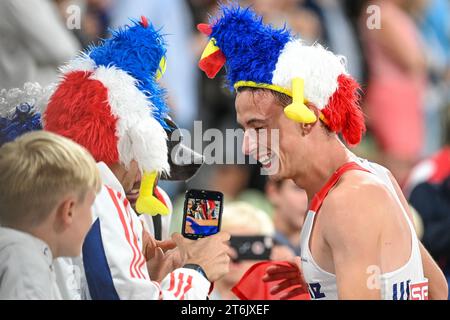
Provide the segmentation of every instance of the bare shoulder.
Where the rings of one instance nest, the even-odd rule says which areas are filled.
[[[320,211],[322,216],[321,221],[324,228],[325,236],[329,238],[340,238],[335,240],[345,243],[346,239],[360,238],[369,239],[372,237],[377,237],[381,232],[386,213],[393,209],[395,205],[395,200],[390,192],[384,184],[373,174],[362,171],[353,170],[344,174],[339,182],[329,193],[325,199]]]

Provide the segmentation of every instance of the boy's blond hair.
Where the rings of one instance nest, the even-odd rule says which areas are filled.
[[[44,221],[62,198],[70,192],[75,192],[82,202],[87,191],[92,189],[98,192],[101,186],[101,181],[95,161],[88,151],[74,142],[61,136],[45,131],[35,131],[24,135],[12,142],[3,145],[0,149],[0,224],[5,226],[26,224],[35,226]]]

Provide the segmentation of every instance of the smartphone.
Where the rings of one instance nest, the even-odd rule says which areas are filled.
[[[187,238],[196,240],[196,239],[201,238],[215,234],[220,231],[223,207],[223,195],[221,192],[208,190],[201,190],[191,189],[186,192],[185,198],[183,219],[182,228],[182,235]]]
[[[246,260],[270,260],[273,245],[273,241],[270,236],[256,235],[254,236],[231,236],[230,241],[230,246],[237,252],[237,257],[233,260],[237,261]]]

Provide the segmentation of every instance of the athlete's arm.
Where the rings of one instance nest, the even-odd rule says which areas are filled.
[[[378,279],[380,272],[380,231],[382,227],[382,221],[380,212],[386,212],[386,190],[370,184],[362,184],[350,187],[347,183],[346,188],[337,188],[331,192],[325,200],[319,214],[322,226],[321,228],[323,237],[331,249],[336,278],[339,299],[382,299]]]
[[[444,275],[439,267],[436,263],[423,245],[419,241],[422,260],[424,275],[428,280],[428,298],[431,300],[448,300],[448,285]]]
[[[424,275],[428,280],[429,299],[438,300],[448,300],[448,285],[445,277],[442,271],[426,249],[420,241],[420,249],[423,267]],[[410,212],[408,203],[394,177],[389,173],[390,178],[395,188],[397,194],[399,198],[411,221],[414,223],[411,211]]]

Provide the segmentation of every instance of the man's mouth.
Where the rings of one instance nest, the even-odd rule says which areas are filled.
[[[134,189],[129,192],[126,193],[126,196],[129,202],[134,204],[137,200],[139,196],[140,193],[138,189]]]
[[[266,168],[270,167],[270,165],[273,159],[274,159],[274,155],[268,154],[261,156],[258,160],[264,168]]]
[[[255,152],[256,153],[251,153],[252,157],[256,159],[259,163],[260,162],[263,168],[269,168],[271,164],[275,158],[275,154],[271,153],[271,152],[259,155]]]

